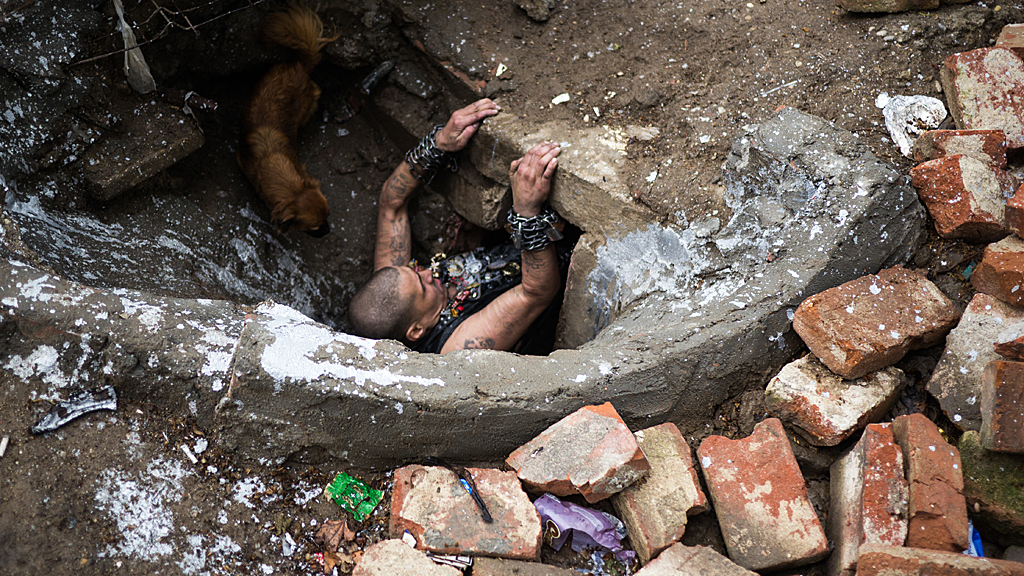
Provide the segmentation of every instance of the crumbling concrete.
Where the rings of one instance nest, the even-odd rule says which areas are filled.
[[[1024,547],[1024,487],[1019,480],[1024,477],[1024,459],[1017,455],[995,453],[982,448],[979,432],[969,431],[963,434],[958,444],[963,468],[964,494],[973,522],[987,537],[1004,546],[1015,545]]]
[[[457,576],[463,573],[454,567],[438,565],[428,558],[426,554],[409,546],[400,539],[391,539],[382,541],[367,548],[352,572],[352,576],[394,576],[408,574],[417,574],[423,576]]]

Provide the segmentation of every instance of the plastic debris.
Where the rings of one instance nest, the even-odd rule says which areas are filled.
[[[31,427],[30,431],[34,434],[40,434],[54,430],[83,415],[97,410],[117,410],[117,399],[113,386],[107,386],[102,388],[80,391],[72,395],[68,400],[55,404],[40,421]]]
[[[469,556],[457,555],[449,555],[437,554],[427,551],[426,554],[431,560],[438,564],[449,566],[462,570],[473,565],[473,558]]]
[[[141,51],[137,46],[137,42],[132,30],[128,25],[124,17],[122,4],[121,0],[113,0],[114,7],[117,14],[126,50],[125,54],[124,69],[129,84],[138,92],[143,94],[156,90],[156,84],[151,74],[150,69]]]
[[[967,549],[962,554],[978,557],[985,557],[982,541],[980,535],[973,526],[973,522],[969,519],[968,523],[969,535],[969,544]]]
[[[357,521],[361,521],[368,517],[380,502],[383,496],[383,491],[370,488],[367,484],[345,473],[339,473],[333,482],[325,488],[325,493],[339,506],[352,513]]]
[[[194,454],[191,451],[187,445],[183,444],[179,446],[179,447],[193,464],[198,464],[198,460]]]
[[[556,550],[560,550],[571,533],[572,537],[571,548],[578,553],[589,548],[599,548],[611,551],[622,562],[631,562],[635,557],[635,551],[622,549],[621,541],[627,534],[624,524],[617,518],[607,513],[591,509],[568,502],[564,502],[550,494],[544,494],[533,503],[539,513],[544,531],[544,542]]]
[[[882,109],[887,129],[903,155],[907,157],[912,157],[914,140],[923,132],[937,128],[947,115],[946,108],[942,101],[932,97],[924,96],[895,96],[890,98],[886,92],[882,92],[876,99],[875,106]]]
[[[962,274],[965,280],[969,280],[975,268],[976,268],[977,262],[972,261],[964,270]]]
[[[292,537],[290,533],[285,532],[282,541],[282,552],[284,556],[291,556],[295,550],[297,545],[295,541]]]

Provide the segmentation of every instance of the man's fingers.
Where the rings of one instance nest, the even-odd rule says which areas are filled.
[[[547,164],[543,175],[544,179],[549,180],[552,178],[558,164],[558,158],[552,158]]]

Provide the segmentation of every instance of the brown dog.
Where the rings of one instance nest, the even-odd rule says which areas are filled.
[[[271,211],[272,221],[282,234],[295,227],[315,237],[322,237],[331,231],[328,221],[329,209],[318,180],[308,175],[298,157],[296,140],[298,128],[307,122],[316,108],[321,89],[310,79],[310,72],[321,60],[321,47],[337,38],[323,38],[323,23],[314,11],[295,5],[286,11],[273,14],[263,23],[258,34],[259,40],[296,50],[294,59],[274,66],[263,76],[243,110],[240,123],[242,139],[237,161]]]

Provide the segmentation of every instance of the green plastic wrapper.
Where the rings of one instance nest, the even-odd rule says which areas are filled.
[[[335,503],[344,509],[352,513],[357,521],[361,521],[368,517],[380,502],[383,496],[383,492],[371,488],[365,483],[345,473],[339,473],[332,483],[328,485],[325,491]]]

